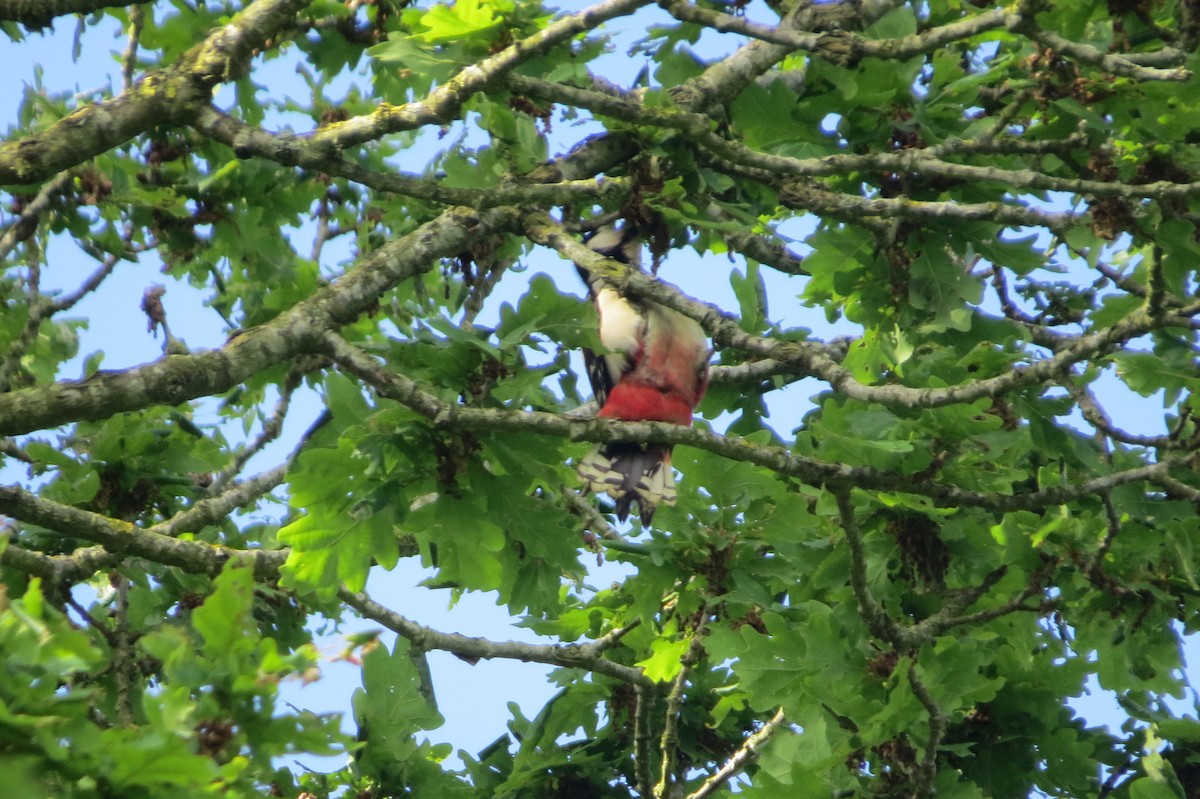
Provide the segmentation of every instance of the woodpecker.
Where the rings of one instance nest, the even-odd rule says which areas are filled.
[[[598,315],[600,340],[607,352],[600,355],[584,349],[585,364],[596,401],[600,406],[598,417],[628,421],[662,421],[691,426],[694,412],[707,387],[710,347],[702,328],[693,320],[658,303],[624,297],[602,279],[579,267]],[[649,526],[658,503],[673,504],[677,496],[671,464],[671,446],[614,440],[595,447],[576,468],[587,491],[606,492],[615,500],[618,519],[625,522],[635,501],[639,504],[641,524]],[[610,226],[599,229],[587,242],[591,250],[639,269],[641,245],[630,225],[619,229]]]

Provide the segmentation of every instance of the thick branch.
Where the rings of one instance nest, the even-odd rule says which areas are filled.
[[[960,40],[1008,25],[1018,15],[996,9],[903,38],[873,40],[852,32],[833,30],[816,33],[796,31],[771,25],[756,24],[742,17],[708,10],[696,5],[678,0],[659,0],[659,5],[678,19],[699,24],[724,32],[733,32],[785,46],[790,51],[807,51],[838,65],[849,66],[866,57],[895,60],[904,60]]]
[[[887,173],[918,174],[966,183],[983,182],[1008,186],[1022,192],[1055,191],[1084,195],[1163,199],[1200,196],[1200,182],[1179,183],[1164,181],[1140,184],[1056,177],[1029,169],[1015,169],[954,163],[941,160],[927,150],[911,149],[882,153],[831,155],[814,158],[797,158],[761,152],[714,132],[712,119],[702,114],[677,108],[647,107],[632,93],[621,96],[518,75],[506,77],[507,84],[522,94],[587,109],[628,123],[681,131],[692,142],[706,149],[718,158],[735,165],[762,170],[777,177],[814,178],[863,172],[881,175]]]
[[[1099,494],[1121,485],[1169,478],[1169,470],[1191,461],[1172,458],[1075,483],[1021,494],[995,494],[975,491],[869,467],[819,461],[796,455],[781,447],[754,445],[741,438],[720,436],[698,428],[655,422],[618,422],[602,418],[580,419],[557,414],[462,407],[444,401],[412,379],[388,370],[332,333],[325,339],[329,353],[341,367],[363,380],[382,396],[396,400],[426,417],[432,424],[450,429],[515,430],[595,442],[619,440],[693,446],[731,459],[749,462],[807,483],[844,491],[857,488],[893,491],[926,496],[940,507],[981,507],[999,511],[1038,509],[1051,505],[1064,504],[1084,496]]]
[[[652,797],[654,783],[650,759],[651,755],[652,731],[651,719],[656,693],[650,686],[638,686],[636,690],[636,700],[634,726],[634,768],[636,785],[639,795],[645,799]]]
[[[97,542],[104,548],[82,550],[69,558],[49,557],[10,545],[1,557],[3,562],[31,573],[62,581],[68,569],[79,576],[86,576],[84,564],[93,569],[135,556],[195,573],[217,574],[229,560],[252,565],[257,579],[275,579],[288,555],[288,550],[241,550],[173,538],[159,531],[178,533],[205,525],[210,514],[231,511],[236,489],[216,499],[199,502],[193,514],[181,514],[175,521],[144,530],[122,521],[48,501],[17,488],[0,486],[0,513],[69,536]],[[638,669],[611,662],[602,656],[636,625],[620,627],[587,644],[554,646],[492,641],[433,630],[406,619],[358,593],[341,588],[338,597],[367,618],[371,618],[411,640],[420,650],[439,649],[470,657],[516,659],[584,669],[639,686],[650,687],[655,684]],[[255,495],[276,476],[273,471],[240,496]]]
[[[49,586],[70,585],[88,578],[103,569],[110,569],[120,564],[121,556],[110,552],[101,545],[79,549],[69,555],[47,555],[20,547],[11,542],[10,530],[0,530],[0,538],[9,537],[8,543],[0,544],[0,563],[24,573],[42,578]]]
[[[402,280],[429,269],[437,260],[463,251],[472,242],[510,227],[516,222],[513,211],[495,210],[478,215],[468,209],[456,208],[362,258],[355,269],[269,323],[236,334],[220,349],[188,355],[173,355],[128,371],[99,373],[84,381],[67,381],[0,394],[0,436],[20,434],[83,419],[104,419],[121,412],[162,404],[175,405],[199,397],[220,394],[257,373],[317,348],[323,332],[351,321],[376,302],[379,296]]]
[[[31,184],[114,148],[152,127],[181,120],[188,108],[209,102],[214,85],[242,76],[252,54],[308,4],[308,0],[258,0],[239,12],[229,23],[217,29],[169,68],[150,73],[129,91],[107,101],[84,106],[44,130],[0,145],[0,185]]]
[[[231,559],[253,564],[257,573],[277,571],[288,553],[277,551],[248,551],[173,538],[154,531],[141,529],[130,523],[42,499],[19,488],[0,486],[0,512],[16,519],[67,535],[100,544],[110,553],[139,557],[192,572],[215,574]]]
[[[1132,59],[1119,54],[1107,53],[1091,45],[1073,42],[1041,27],[1034,20],[1019,17],[1008,24],[1010,28],[1025,35],[1045,47],[1084,63],[1090,64],[1110,73],[1139,80],[1155,80],[1178,81],[1191,79],[1191,72],[1181,67],[1166,69],[1144,66]],[[1166,57],[1183,55],[1173,50],[1166,53]]]
[[[152,0],[0,0],[0,20],[17,22],[31,29],[40,29],[46,27],[57,17],[73,14],[87,14],[101,9],[124,7],[152,2]]]

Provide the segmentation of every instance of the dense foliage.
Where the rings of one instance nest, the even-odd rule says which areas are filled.
[[[74,28],[82,59],[114,51],[115,86],[29,84],[1,145],[0,359],[0,781],[13,797],[703,797],[738,789],[744,797],[1200,797],[1200,733],[1182,657],[1200,622],[1199,326],[1200,82],[1193,75],[1200,11],[1194,0],[1109,1],[863,0],[828,3],[611,0],[563,14],[532,0],[304,0],[1,1],[8,80],[32,80],[40,40]],[[577,351],[600,343],[572,261],[699,321],[714,340],[712,382],[694,428],[594,419]],[[507,738],[446,764],[437,694],[456,690],[428,666],[431,651],[550,664],[559,693],[530,719],[514,711]],[[572,464],[598,440],[674,442],[679,503],[659,508],[651,530],[615,523],[608,498],[580,495]],[[387,608],[365,593],[368,571],[390,569],[418,558],[432,587],[492,593],[541,643],[470,637],[423,625],[421,608]],[[314,629],[358,616],[397,634],[395,646],[366,643],[349,723],[280,701],[281,680],[320,678]],[[165,343],[160,359],[134,367],[74,313],[133,261],[163,266],[137,310]],[[616,219],[643,231],[655,274],[633,271],[584,247],[586,233]],[[211,347],[178,334],[181,305],[198,296],[207,305]],[[1109,718],[1082,717],[1071,703],[1090,686],[1117,698]],[[290,769],[295,754],[345,756],[333,773]],[[622,566],[624,579],[598,589],[587,581],[599,558]],[[322,412],[296,429],[292,410],[317,401]]]

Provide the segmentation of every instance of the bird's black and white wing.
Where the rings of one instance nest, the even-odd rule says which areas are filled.
[[[608,352],[600,355],[586,348],[583,352],[584,360],[595,401],[602,407],[612,389],[634,365],[639,338],[645,323],[645,314],[639,306],[623,297],[602,279],[577,266],[578,271],[585,282],[598,314],[600,339]],[[619,228],[610,225],[598,229],[587,241],[588,246],[597,253],[637,268],[640,264],[641,242],[629,226]]]

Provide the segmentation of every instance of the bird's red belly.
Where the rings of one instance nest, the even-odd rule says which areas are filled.
[[[692,424],[693,412],[691,406],[678,396],[666,394],[654,387],[636,384],[620,383],[611,391],[605,404],[598,415],[602,417],[628,421],[663,421],[683,425]]]

